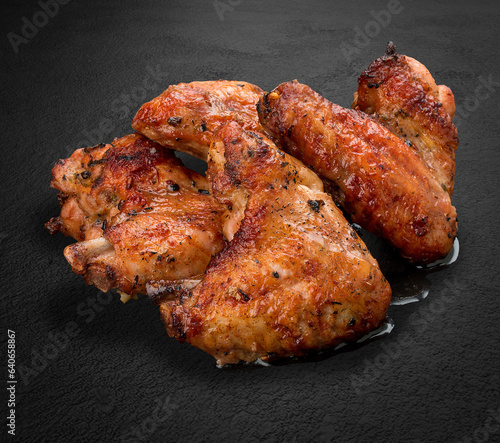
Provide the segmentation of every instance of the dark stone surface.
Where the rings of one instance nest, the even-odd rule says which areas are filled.
[[[500,88],[498,27],[500,10],[498,1],[405,2],[392,14],[378,14],[386,24],[374,26],[374,14],[386,9],[395,2],[272,2],[240,0],[181,2],[111,2],[74,0],[65,5],[14,52],[7,33],[22,35],[23,18],[45,22],[39,2],[4,2],[2,18],[2,119],[4,130],[1,165],[3,218],[0,235],[3,292],[1,297],[2,343],[8,329],[16,331],[17,372],[16,441],[74,442],[79,441],[321,441],[362,442],[500,441],[499,345],[499,175],[500,157],[498,101]],[[74,149],[130,133],[130,121],[140,105],[174,83],[224,78],[251,81],[268,90],[294,77],[341,105],[350,106],[358,74],[375,58],[383,53],[387,40],[393,40],[400,51],[424,63],[439,82],[452,87],[462,118],[458,122],[460,141],[454,202],[459,214],[460,255],[456,264],[430,275],[431,293],[423,302],[390,308],[396,329],[388,336],[358,349],[320,361],[265,368],[216,370],[212,357],[167,337],[156,308],[144,299],[124,305],[115,297],[105,296],[72,273],[61,252],[71,240],[60,235],[50,236],[42,224],[58,213],[57,193],[49,188],[50,170],[57,159],[69,156]],[[345,58],[341,44],[359,45],[350,59]],[[10,441],[3,420],[1,441]],[[189,159],[188,166],[204,168],[200,162]],[[374,35],[363,40],[357,29]],[[490,86],[477,89],[483,80]]]

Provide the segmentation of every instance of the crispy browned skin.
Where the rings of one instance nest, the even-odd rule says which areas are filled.
[[[86,281],[104,291],[115,288],[129,296],[145,292],[145,284],[158,279],[183,279],[203,273],[213,254],[224,246],[221,218],[222,210],[210,194],[206,178],[184,167],[171,150],[136,134],[117,139],[112,144],[76,150],[70,158],[58,161],[52,171],[53,177],[51,185],[61,191],[59,195],[62,205],[60,216],[52,219],[46,226],[52,233],[60,231],[80,241],[65,248],[65,256],[75,272],[84,275]]]
[[[362,112],[343,108],[326,100],[307,86],[294,81],[281,84],[273,92],[265,94],[259,105],[259,114],[262,122],[280,143],[283,149],[298,158],[320,175],[333,183],[334,197],[354,221],[366,229],[387,239],[407,258],[414,262],[429,263],[445,256],[450,251],[457,229],[455,208],[451,204],[449,196],[436,180],[431,172],[411,148],[388,130]]]
[[[219,81],[204,81],[172,85],[158,97],[143,105],[134,118],[132,125],[135,130],[165,146],[170,146],[179,151],[186,152],[201,159],[206,160],[213,133],[222,123],[233,120],[237,121],[247,130],[262,131],[255,107],[263,92],[259,87],[246,82],[218,80]]]
[[[454,97],[450,89],[443,85],[437,85],[426,67],[411,57],[397,54],[394,45],[389,43],[386,54],[372,63],[361,75],[358,80],[358,87],[352,107],[369,114],[412,147],[420,158],[427,164],[440,184],[451,196],[453,192],[455,169],[455,151],[458,145],[458,136],[456,128],[452,121],[455,111]]]
[[[391,291],[376,262],[328,195],[322,191],[321,180],[296,159],[278,150],[271,141],[254,133],[244,131],[236,122],[229,122],[216,134],[209,156],[209,180],[216,198],[232,207],[237,223],[226,222],[232,226],[233,239],[212,261],[201,281],[195,286],[191,283],[178,297],[160,302],[161,313],[169,335],[198,347],[214,356],[219,364],[224,364],[302,355],[346,341],[354,340],[380,325],[384,320],[391,296]],[[163,285],[149,285],[150,294],[159,297],[170,287],[167,282]]]

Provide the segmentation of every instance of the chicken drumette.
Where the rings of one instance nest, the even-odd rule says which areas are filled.
[[[427,165],[441,185],[451,196],[453,192],[455,168],[455,151],[458,145],[458,137],[456,128],[452,121],[455,111],[454,93],[445,85],[437,85],[426,67],[413,58],[397,54],[391,41],[384,56],[376,60],[362,73],[358,80],[358,87],[352,107],[369,114],[408,144]]]
[[[68,246],[65,250],[65,256],[75,272],[84,275],[86,281],[104,291],[115,288],[127,297],[144,292],[146,283],[162,279],[185,279],[203,273],[213,254],[219,251],[224,245],[221,220],[222,208],[212,197],[205,177],[184,167],[172,151],[135,133],[118,139],[111,144],[76,150],[70,158],[59,160],[53,169],[51,186],[58,189],[62,206],[60,216],[51,219],[45,226],[53,233],[59,231],[76,239],[78,243]]]
[[[273,91],[264,95],[259,104],[259,115],[262,123],[279,142],[284,150],[301,160],[330,182],[330,189],[335,199],[350,216],[352,220],[366,229],[387,239],[407,258],[414,262],[429,263],[447,255],[451,248],[457,231],[456,212],[447,193],[413,149],[373,119],[362,112],[343,108],[326,100],[307,86],[294,81],[281,84]]]
[[[169,335],[198,347],[214,356],[219,364],[304,355],[311,351],[334,346],[341,342],[354,340],[383,324],[391,296],[390,288],[374,259],[323,188],[322,181],[299,161],[277,149],[273,143],[262,135],[245,131],[235,122],[228,122],[218,131],[210,148],[208,177],[215,198],[227,207],[225,228],[231,240],[223,250],[215,256],[202,279],[196,285],[192,280],[175,294],[176,283],[165,281],[148,285],[148,293],[160,303],[161,313]]]
[[[205,161],[214,130],[227,121],[237,121],[247,130],[262,131],[256,110],[256,104],[264,93],[258,86],[246,82],[218,80],[219,81],[202,81],[172,85],[159,96],[142,106],[134,118],[132,125],[135,130],[165,146],[169,146],[197,157]]]

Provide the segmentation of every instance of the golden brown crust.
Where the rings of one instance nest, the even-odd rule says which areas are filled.
[[[281,84],[273,92],[265,94],[259,105],[259,115],[262,123],[273,135],[287,152],[301,160],[321,176],[333,182],[336,199],[356,223],[388,240],[407,258],[415,262],[429,263],[445,256],[450,251],[457,229],[455,208],[451,204],[449,196],[438,183],[430,171],[411,148],[385,128],[362,112],[343,108],[330,102],[305,85],[294,81]]]
[[[451,196],[453,192],[455,169],[455,151],[458,145],[458,136],[456,128],[452,121],[455,110],[454,98],[450,89],[443,85],[437,86],[429,71],[415,59],[395,53],[394,49],[387,54],[374,61],[358,78],[358,87],[352,107],[360,110],[373,116],[393,133],[408,143],[428,166],[440,184]]]
[[[223,247],[221,219],[222,209],[209,194],[206,178],[184,167],[170,150],[138,134],[133,134],[115,140],[112,145],[100,145],[96,147],[76,150],[70,158],[58,161],[53,170],[52,186],[60,190],[63,195],[61,215],[48,223],[48,229],[52,232],[58,230],[80,241],[66,248],[65,255],[75,272],[83,274],[87,282],[104,291],[115,288],[128,294],[144,293],[146,283],[159,279],[182,279],[203,273],[212,255]]]
[[[188,289],[181,290],[176,298],[171,299],[171,293],[164,291],[168,298],[159,307],[169,335],[198,347],[216,357],[219,364],[304,355],[311,351],[334,346],[343,341],[354,340],[382,324],[390,301],[391,291],[376,262],[328,195],[321,191],[321,182],[298,161],[278,150],[272,142],[258,134],[243,131],[236,122],[226,123],[216,135],[210,151],[209,175],[215,196],[233,208],[242,194],[246,196],[243,219],[231,242],[213,259],[200,283]]]
[[[234,120],[238,122],[247,130],[262,131],[255,107],[263,92],[259,87],[246,82],[218,80],[219,81],[204,81],[172,85],[159,96],[142,106],[134,118],[132,127],[137,131],[161,144],[192,155],[205,160],[212,137],[214,131],[224,122]]]

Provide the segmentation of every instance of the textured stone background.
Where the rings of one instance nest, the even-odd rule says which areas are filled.
[[[40,28],[14,50],[6,33],[22,34],[23,18],[45,23],[40,4],[34,1],[3,3],[1,49],[3,144],[1,166],[3,214],[0,237],[3,291],[1,297],[2,343],[8,327],[17,333],[17,366],[25,375],[18,375],[17,441],[243,441],[440,442],[466,439],[500,441],[499,348],[499,176],[500,156],[498,103],[500,88],[498,23],[500,10],[498,1],[405,1],[382,27],[374,25],[371,13],[389,9],[390,2],[310,2],[232,0],[184,2],[163,1],[115,2],[73,0],[64,6]],[[167,337],[156,308],[144,299],[124,305],[116,298],[103,295],[72,273],[61,252],[72,240],[46,232],[42,225],[59,211],[55,191],[49,189],[50,171],[56,159],[69,156],[74,149],[130,133],[130,122],[138,107],[173,83],[224,78],[250,81],[269,91],[281,82],[296,78],[339,104],[349,107],[358,74],[383,51],[390,38],[400,51],[424,63],[438,81],[451,86],[463,116],[457,124],[461,141],[457,155],[457,178],[453,201],[459,213],[460,257],[454,265],[428,276],[432,291],[425,301],[389,309],[396,328],[388,337],[321,361],[264,368],[216,370],[212,357]],[[357,48],[348,60],[341,49],[343,43]],[[188,165],[203,169],[202,162],[187,160]],[[7,436],[4,419],[0,439]],[[360,32],[370,32],[372,37],[362,39]],[[489,88],[475,89],[484,80]]]

